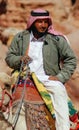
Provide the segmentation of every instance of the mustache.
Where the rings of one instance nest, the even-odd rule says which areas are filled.
[[[47,30],[44,31],[46,32],[39,32],[35,26],[32,26],[31,28],[32,32],[38,34],[40,36],[42,36],[46,34],[47,32]],[[41,28],[44,29],[46,28]]]

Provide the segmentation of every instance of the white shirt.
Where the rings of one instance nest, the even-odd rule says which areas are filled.
[[[31,72],[35,72],[35,73],[40,80],[42,81],[43,80],[47,80],[48,78],[48,77],[45,73],[43,67],[43,61],[42,50],[44,37],[42,37],[37,40],[33,35],[33,33],[31,33],[30,38],[29,52],[28,53],[29,57],[32,58],[32,62],[29,64],[30,70]]]

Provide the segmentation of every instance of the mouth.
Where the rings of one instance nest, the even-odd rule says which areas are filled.
[[[45,28],[40,28],[40,32],[46,32],[47,29]]]

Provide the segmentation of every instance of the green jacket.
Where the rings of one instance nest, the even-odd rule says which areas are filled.
[[[67,42],[63,36],[56,36],[51,34],[47,34],[45,39],[42,51],[43,51],[43,60],[45,73],[48,75],[56,75],[62,83],[65,83],[70,77],[73,73],[75,68],[76,68],[76,58],[72,50]],[[6,60],[7,64],[12,68],[16,70],[16,69],[20,68],[21,63],[20,60],[21,56],[23,56],[28,48],[30,37],[29,31],[25,30],[24,31],[19,33],[15,36],[14,37],[13,39],[5,60]],[[62,65],[60,61],[63,61],[63,63]]]

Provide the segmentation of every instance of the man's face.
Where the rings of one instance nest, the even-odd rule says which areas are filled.
[[[37,31],[37,32],[41,33],[45,33],[47,31],[49,24],[48,23],[48,19],[39,19],[35,21],[34,25]]]

